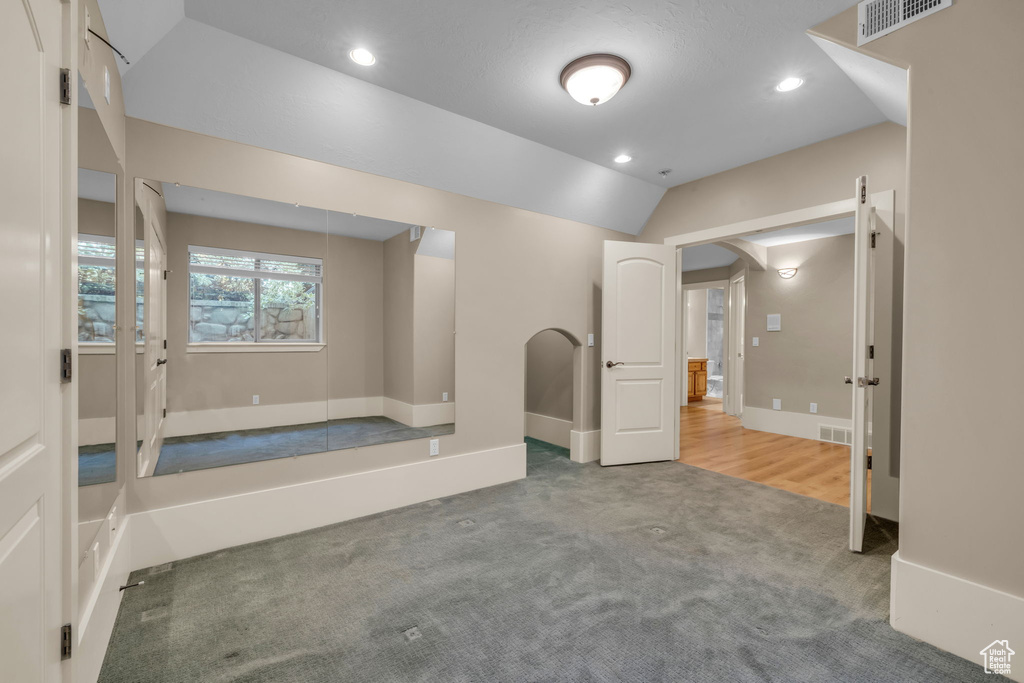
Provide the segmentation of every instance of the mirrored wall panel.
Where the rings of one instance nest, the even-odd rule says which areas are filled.
[[[142,294],[143,348],[137,402],[141,407],[139,469],[140,476],[173,474],[224,466],[324,452],[327,448],[327,352],[324,337],[323,261],[327,248],[327,211],[147,180],[137,182],[136,197],[144,249]]]
[[[143,246],[139,303],[141,348],[137,386],[139,413],[139,476],[164,475],[439,436],[454,433],[455,323],[454,319],[455,233],[150,180],[136,184],[137,238]]]
[[[328,293],[331,300],[329,333],[330,395],[329,449],[333,451],[452,434],[455,424],[455,232],[411,225],[332,211],[329,218]]]
[[[117,323],[116,274],[116,175],[85,169],[79,169],[77,302],[79,357],[78,367],[79,421],[79,486],[91,486],[117,482],[116,439],[116,362],[115,331]]]

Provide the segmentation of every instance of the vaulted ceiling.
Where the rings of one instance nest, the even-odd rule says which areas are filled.
[[[726,0],[636,1],[606,0],[554,3],[543,0],[447,0],[428,3],[392,0],[218,0],[99,0],[110,39],[133,63],[123,71],[127,113],[131,116],[484,199],[636,234],[640,231],[666,188],[893,118],[805,34],[807,29],[847,8],[852,0]],[[632,64],[633,76],[616,98],[596,108],[576,104],[558,85],[559,71],[572,59],[596,51],[621,55]],[[363,68],[348,59],[348,51],[360,45],[375,52],[377,64]],[[790,74],[804,78],[805,86],[788,94],[774,91],[775,84]],[[625,152],[634,158],[629,164],[614,164],[613,156]]]

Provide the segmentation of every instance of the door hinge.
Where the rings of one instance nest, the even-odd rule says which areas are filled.
[[[162,417],[166,418],[167,416],[167,410],[165,407],[162,411]]]
[[[71,90],[72,86],[71,72],[69,68],[60,69],[59,83],[60,103],[63,105],[70,105],[72,102]]]
[[[866,469],[871,470],[872,468],[872,455],[868,454],[867,457]]]
[[[866,184],[862,184],[861,187],[861,194],[860,198],[861,204],[865,204],[867,199],[867,197],[866,190],[867,192]]]
[[[72,627],[70,623],[62,625],[61,630],[61,644],[60,646],[61,660],[67,660],[71,658],[72,652]]]
[[[874,230],[871,234],[870,243],[871,248],[876,248],[876,244],[878,232]]]
[[[73,367],[73,355],[71,349],[61,349],[60,372],[60,379],[61,383],[69,383],[72,381]]]
[[[875,357],[875,349],[874,345],[870,345],[868,348],[869,356],[868,354],[869,359],[874,359]]]
[[[165,338],[163,341],[163,349],[167,350],[167,341]]]
[[[168,274],[168,273],[172,271],[169,270],[163,270],[163,280],[167,280]]]

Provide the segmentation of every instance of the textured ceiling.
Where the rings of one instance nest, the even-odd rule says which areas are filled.
[[[124,77],[127,113],[135,117],[457,193],[634,234],[639,233],[666,188],[883,121],[883,112],[804,32],[846,8],[853,0],[788,0],[784,2],[683,0],[679,2],[584,0],[573,2],[449,0],[430,3],[389,0],[306,0],[286,3],[269,0],[99,0],[110,38],[133,60]],[[558,87],[557,77],[565,62],[595,50],[618,53],[631,61],[634,76],[619,95],[597,109],[580,106]],[[375,67],[358,67],[346,55],[355,46],[366,46],[378,56]],[[787,75],[800,75],[807,83],[793,93],[777,94],[773,86]],[[635,157],[631,164],[615,165],[610,159],[622,151]],[[657,174],[661,168],[675,169],[666,179]]]
[[[186,16],[576,156],[668,187],[883,121],[883,114],[806,35],[806,30],[848,8],[854,0],[675,0],[579,0],[562,4],[544,0],[446,0],[438,3],[389,0],[305,0],[300,3],[271,0],[185,0]],[[562,67],[577,56],[606,51],[625,57],[632,64],[633,76],[619,95],[605,105],[591,109],[572,101],[557,83]],[[365,46],[377,55],[377,64],[368,68],[351,63],[346,54],[354,46]],[[774,85],[791,74],[807,81],[801,90],[785,94],[774,92]],[[615,166],[611,159],[622,151],[635,157],[630,165]],[[656,172],[664,167],[675,171],[664,180]]]

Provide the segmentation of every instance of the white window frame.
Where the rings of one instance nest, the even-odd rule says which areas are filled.
[[[113,269],[116,279],[117,273],[116,262],[116,238],[112,236],[98,235],[87,233],[78,233],[75,244],[77,254],[80,242],[95,242],[115,246],[115,256],[109,258],[92,256],[78,256],[77,268],[85,267],[104,267]],[[113,355],[115,351],[115,341],[78,341],[78,353],[84,355]],[[76,269],[76,278],[81,276]],[[80,292],[75,296],[81,296]],[[78,286],[76,282],[76,291]]]
[[[256,321],[253,328],[254,342],[191,342],[191,327],[185,332],[188,336],[187,352],[264,352],[287,351],[318,351],[326,345],[324,318],[324,259],[241,250],[188,245],[188,262],[187,295],[189,310],[192,306],[191,291],[191,274],[196,273],[250,279],[254,280],[254,293],[253,310]],[[260,340],[261,289],[259,280],[276,280],[316,284],[316,320],[317,338],[313,340]],[[198,265],[190,262],[193,253],[217,256],[222,256],[316,265],[320,270],[320,276],[298,275],[268,271]]]

